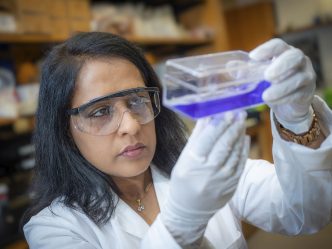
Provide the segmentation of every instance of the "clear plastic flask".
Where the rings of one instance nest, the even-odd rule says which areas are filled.
[[[166,71],[162,79],[163,89],[163,104],[169,108],[181,114],[193,119],[204,117],[231,110],[252,108],[263,103],[262,94],[265,89],[270,86],[270,83],[264,80],[264,72],[271,61],[258,62],[250,59],[247,52],[241,51],[230,51],[225,52],[166,60]]]

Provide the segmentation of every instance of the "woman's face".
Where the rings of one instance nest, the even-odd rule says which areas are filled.
[[[72,118],[70,124],[70,129],[74,140],[81,153],[90,163],[103,172],[111,176],[122,177],[133,177],[142,174],[149,166],[155,153],[156,141],[155,125],[153,121],[143,125],[139,124],[128,111],[124,113],[118,129],[111,134],[102,136],[97,136],[85,133],[77,129],[74,124]],[[126,89],[141,87],[146,87],[138,69],[130,62],[124,59],[116,58],[111,59],[100,59],[87,61],[79,73],[72,102],[72,108],[78,107],[87,102],[93,99]]]

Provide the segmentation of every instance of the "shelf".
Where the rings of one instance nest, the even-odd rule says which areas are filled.
[[[212,42],[214,40],[211,38],[194,38],[190,37],[180,38],[157,37],[153,38],[152,36],[151,38],[145,37],[132,37],[128,36],[127,39],[131,41],[140,45],[146,46],[167,45],[191,46],[202,45]]]
[[[213,41],[213,38],[194,38],[190,37],[180,38],[156,37],[157,38],[151,37],[144,37],[128,36],[127,39],[135,43],[146,46],[163,45],[179,45],[186,46],[186,45],[190,46],[201,45],[209,43]],[[46,43],[61,42],[65,41],[68,37],[64,37],[52,35],[42,34],[18,34],[0,33],[0,42],[21,43]]]
[[[205,0],[159,0],[145,0],[141,1],[133,0],[112,0],[111,2],[115,4],[119,4],[128,3],[137,4],[137,2],[143,2],[146,6],[150,6],[154,7],[157,6],[170,5],[174,8],[178,8],[179,7],[185,9],[195,5],[196,4],[203,3]],[[105,2],[105,0],[92,0],[92,3]]]
[[[308,32],[317,30],[327,28],[332,28],[332,22],[328,22],[326,23],[325,23],[309,26],[304,27],[295,29],[290,29],[286,31],[275,34],[280,37],[287,35],[298,33]]]
[[[32,127],[34,126],[35,119],[34,115],[30,116],[23,116],[15,118],[1,118],[0,116],[0,127],[2,126],[13,125],[17,122],[21,121],[26,122]]]
[[[60,42],[64,41],[67,37],[58,36],[49,34],[25,34],[5,33],[0,33],[0,42],[8,43],[6,42],[15,43],[47,43]]]
[[[5,118],[0,118],[0,126],[13,125],[15,123],[16,119],[11,119],[7,118],[9,119]]]

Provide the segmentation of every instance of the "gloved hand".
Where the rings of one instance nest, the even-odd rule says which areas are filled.
[[[265,70],[265,79],[271,83],[271,87],[265,90],[262,97],[265,102],[269,105],[279,122],[285,127],[296,133],[302,133],[309,129],[313,119],[313,110],[311,106],[315,90],[316,76],[309,58],[304,55],[302,51],[289,45],[280,39],[272,39],[250,52],[249,56],[255,60],[273,60],[270,66]]]
[[[207,224],[210,218],[229,201],[235,191],[240,177],[247,159],[249,147],[249,139],[245,134],[245,122],[246,112],[240,112],[236,114],[229,112],[218,118],[207,118],[198,121],[188,142],[180,156],[173,170],[171,175],[169,196],[161,215],[163,222],[173,236],[182,247],[188,246],[194,248],[193,243],[198,241],[203,235]]]

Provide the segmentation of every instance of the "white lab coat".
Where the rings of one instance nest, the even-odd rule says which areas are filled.
[[[330,222],[332,214],[332,135],[328,136],[319,149],[315,150],[282,140],[279,136],[273,123],[272,130],[274,141],[273,150],[275,166],[263,160],[248,160],[236,192],[230,202],[211,218],[205,233],[202,248],[235,249],[243,249],[247,247],[241,231],[240,220],[245,220],[267,231],[296,235],[302,233],[314,233]],[[47,207],[32,218],[24,227],[25,236],[31,249],[90,249],[95,248],[102,249],[132,249],[136,248],[153,249],[163,248],[167,249],[180,248],[163,224],[159,215],[150,228],[144,220],[120,199],[114,214],[108,223],[100,227],[96,226],[90,219],[81,212],[70,209],[55,201],[51,204],[52,212]],[[161,212],[168,194],[169,180],[152,165],[152,175]],[[332,113],[329,109],[317,96],[312,103],[320,121],[331,134],[332,128]]]

